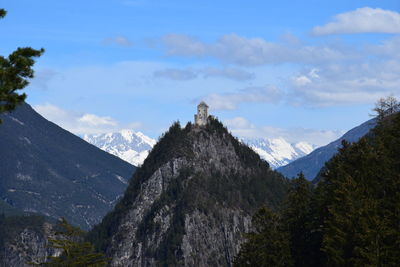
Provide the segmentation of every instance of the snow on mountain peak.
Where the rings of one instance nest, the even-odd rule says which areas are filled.
[[[84,135],[84,140],[132,164],[136,166],[140,166],[143,162],[154,145],[155,145],[156,141],[140,132],[135,132],[131,130],[125,129],[115,133],[96,134],[90,135]]]
[[[288,159],[292,159],[296,154],[295,150],[294,150],[292,145],[287,142],[282,138],[278,138],[274,139],[271,139],[270,142],[271,154],[275,159],[279,160]]]
[[[294,145],[297,149],[298,149],[306,154],[307,154],[311,153],[314,149],[314,147],[306,142],[299,142]]]
[[[156,140],[149,137],[145,135],[141,132],[137,132],[136,135],[141,138],[144,142],[152,146],[153,147],[157,142]]]
[[[151,138],[140,132],[135,132],[131,130],[122,130],[118,132],[113,133],[86,135],[82,138],[88,142],[136,166],[140,166],[156,143],[156,140]],[[315,147],[305,142],[300,142],[293,144],[287,142],[283,137],[270,139],[266,138],[260,138],[256,139],[252,138],[242,138],[241,142],[245,143],[249,146],[264,159],[269,163],[272,168],[277,168],[285,165],[296,159],[306,155],[313,151]]]
[[[119,132],[122,136],[127,142],[131,142],[133,141],[133,137],[134,133],[133,131],[124,129],[125,130],[122,130]]]
[[[250,146],[254,151],[260,155],[260,157],[267,161],[273,169],[283,166],[299,158],[308,154],[313,151],[314,147],[306,142],[300,142],[295,144],[291,144],[281,137],[272,139],[262,138],[257,139],[243,138],[240,140]]]

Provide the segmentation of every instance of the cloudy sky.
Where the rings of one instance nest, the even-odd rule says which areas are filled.
[[[48,119],[77,134],[106,132],[127,128],[141,131],[152,137],[157,137],[174,121],[186,122],[193,119],[196,104],[203,99],[211,106],[211,113],[219,118],[237,135],[249,137],[285,137],[289,142],[304,141],[321,145],[333,140],[347,130],[369,119],[374,104],[378,98],[390,95],[400,96],[400,1],[315,1],[268,1],[114,0],[39,0],[3,0],[0,5],[8,11],[6,18],[0,21],[0,55],[7,55],[19,46],[44,47],[46,51],[36,64],[36,76],[26,90],[29,104]]]

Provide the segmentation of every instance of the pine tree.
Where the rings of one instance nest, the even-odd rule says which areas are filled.
[[[58,225],[60,230],[55,233],[55,239],[49,239],[51,248],[62,253],[58,256],[49,256],[46,262],[33,264],[36,265],[43,266],[66,267],[99,267],[107,265],[108,261],[104,254],[95,252],[94,246],[89,242],[83,241],[84,236],[84,232],[78,228],[70,225],[63,217]]]
[[[18,94],[17,91],[23,89],[29,84],[28,80],[34,77],[34,72],[32,68],[35,62],[33,58],[41,56],[45,49],[36,50],[29,47],[25,47],[23,48],[18,48],[7,57],[0,56],[0,113],[13,110],[17,105],[22,103],[26,97],[26,93]],[[0,18],[5,17],[6,13],[5,9],[0,9]]]
[[[310,221],[311,217],[310,210],[310,206],[312,195],[312,187],[311,183],[307,181],[301,172],[296,179],[291,180],[291,187],[288,193],[287,198],[284,204],[284,208],[282,216],[284,226],[289,234],[291,252],[294,262],[294,266],[310,266],[311,258],[310,246],[309,245],[311,237],[311,226]]]
[[[398,223],[400,219],[400,184],[399,180],[400,166],[400,114],[391,114],[395,117],[389,117],[383,121],[367,136],[352,145],[346,144],[339,152],[326,166],[326,171],[318,189],[321,202],[325,203],[326,210],[321,209],[323,229],[323,240],[321,249],[325,253],[328,266],[400,266],[400,227]]]
[[[269,208],[263,207],[253,217],[252,221],[254,230],[252,232],[245,234],[246,242],[242,244],[241,249],[238,255],[235,259],[234,264],[236,266],[277,266],[275,267],[284,266],[292,266],[288,236],[281,226],[279,216],[273,212]]]

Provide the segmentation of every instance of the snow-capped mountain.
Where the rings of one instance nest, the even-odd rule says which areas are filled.
[[[246,144],[250,147],[264,159],[268,162],[273,169],[283,166],[291,162],[312,152],[316,147],[306,142],[300,142],[292,144],[288,142],[282,138],[269,139],[265,138],[254,139],[246,138],[242,138],[241,141]]]
[[[140,166],[143,162],[154,145],[155,145],[156,141],[140,132],[136,132],[129,130],[124,130],[114,133],[96,134],[83,136],[84,140],[136,166]],[[248,145],[257,153],[270,164],[270,166],[274,169],[287,164],[299,158],[308,154],[314,150],[315,146],[302,142],[291,144],[282,138],[271,139],[263,138],[257,139],[243,138],[239,140]]]
[[[149,137],[140,132],[135,132],[131,130],[121,130],[121,131],[114,133],[96,134],[84,135],[83,139],[88,142],[136,166],[140,166],[143,162],[149,153],[149,152],[156,143],[156,140]]]

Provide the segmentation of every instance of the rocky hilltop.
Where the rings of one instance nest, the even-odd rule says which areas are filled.
[[[251,229],[251,216],[262,205],[277,207],[284,197],[288,184],[285,178],[272,170],[264,160],[250,148],[234,138],[218,120],[209,117],[207,125],[199,127],[188,123],[184,129],[177,123],[171,126],[168,132],[163,135],[132,179],[124,196],[111,213],[106,216],[101,223],[89,233],[89,239],[111,258],[110,266],[230,266],[243,240],[243,233]]]

